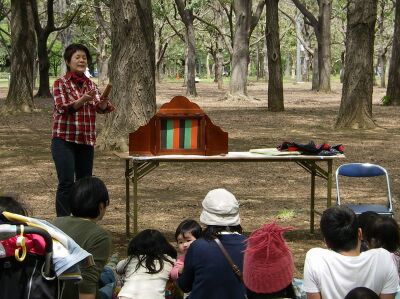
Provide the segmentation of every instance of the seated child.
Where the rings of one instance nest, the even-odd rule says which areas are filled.
[[[177,228],[175,233],[175,237],[178,247],[179,254],[173,268],[170,273],[170,275],[173,280],[177,280],[179,276],[183,271],[185,254],[193,241],[201,237],[202,229],[198,222],[194,220],[190,219],[186,219],[179,224]]]
[[[349,292],[345,297],[344,299],[379,299],[379,297],[375,292],[368,288],[364,287],[357,287]]]
[[[373,222],[376,218],[380,217],[378,213],[371,211],[367,211],[362,213],[357,217],[359,229],[360,227],[362,231],[362,236],[360,252],[362,252],[368,250],[368,245],[365,232],[366,232],[366,228],[368,224]]]
[[[117,264],[116,270],[117,274],[124,276],[124,283],[118,295],[118,299],[134,299],[141,298],[164,299],[166,282],[168,281],[169,275],[176,258],[176,251],[174,248],[159,231],[151,229],[146,229],[135,236],[130,242],[128,246],[128,258],[121,261]]]
[[[274,223],[270,224],[266,224],[252,233],[247,240],[247,247],[244,254],[243,271],[243,278],[247,291],[247,295],[249,299],[284,298],[297,298],[292,284],[294,268],[293,257],[283,237],[284,232],[293,229],[289,227],[280,227]]]
[[[399,227],[396,221],[392,218],[388,216],[379,215],[379,217],[374,218],[371,222],[367,224],[364,232],[369,249],[378,248],[383,248],[392,253],[393,261],[394,259],[399,275],[400,273],[400,254],[399,250],[400,244],[400,234]]]

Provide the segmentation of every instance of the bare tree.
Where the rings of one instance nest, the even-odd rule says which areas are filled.
[[[313,26],[318,45],[318,52],[317,50],[318,58],[319,80],[318,89],[319,91],[330,92],[331,90],[330,82],[331,68],[331,61],[330,63],[331,55],[331,24],[332,4],[332,0],[317,0],[319,9],[318,19],[309,11],[303,3],[298,0],[292,0],[296,6],[305,17],[309,25]]]
[[[265,4],[265,0],[259,1],[256,11],[253,16],[252,9],[252,0],[234,0],[234,9],[236,17],[235,33],[233,41],[232,66],[232,70],[230,84],[229,96],[236,98],[247,98],[247,82],[249,58],[249,40],[252,33],[259,20]]]
[[[266,0],[266,20],[265,37],[267,45],[268,63],[268,71],[269,75],[268,86],[268,110],[273,111],[283,111],[284,109],[283,86],[281,64],[280,42],[279,33],[278,4],[279,0]]]
[[[41,21],[37,3],[37,0],[29,0],[32,7],[36,33],[37,39],[37,53],[39,61],[39,89],[35,97],[41,97],[46,98],[51,97],[49,82],[49,67],[50,67],[47,43],[49,35],[53,32],[63,30],[69,27],[80,9],[80,5],[71,17],[67,20],[65,25],[58,27],[55,26],[54,9],[54,0],[47,0],[46,12],[47,20],[46,24],[47,25],[43,26]]]
[[[70,27],[68,27],[61,31],[60,30],[59,39],[61,41],[61,45],[62,53],[63,53],[67,46],[71,44],[73,36],[73,33]],[[57,3],[57,9],[58,13],[63,13],[67,11],[67,7],[71,4],[69,0],[57,0],[56,5]],[[60,71],[60,75],[62,75],[66,73],[67,69],[66,64],[64,59],[61,59],[60,63],[61,63]]]
[[[393,37],[393,42],[392,51],[389,70],[387,91],[386,94],[388,98],[389,104],[394,105],[400,105],[400,0],[397,0],[395,4],[395,21]]]
[[[186,46],[185,65],[185,81],[187,89],[186,91],[186,95],[197,97],[197,93],[195,83],[195,74],[196,76],[195,67],[195,61],[196,55],[195,48],[195,35],[193,23],[194,17],[192,9],[185,6],[186,1],[182,0],[175,0],[176,5],[181,19],[185,26],[185,42]]]
[[[98,143],[101,148],[114,148],[127,151],[127,139],[128,133],[147,123],[150,118],[154,115],[156,107],[155,80],[155,53],[154,32],[151,2],[144,0],[122,0],[110,2],[111,26],[111,37],[112,51],[110,69],[110,77],[113,87],[110,97],[116,108],[114,112],[107,115],[104,127],[99,136]]]
[[[377,0],[349,0],[347,14],[347,27],[346,50],[344,78],[341,103],[336,123],[336,128],[351,128],[355,129],[366,128],[374,128],[375,124],[372,118],[373,69],[373,59],[375,27],[377,12]]]
[[[14,111],[19,111],[30,112],[34,109],[33,94],[33,73],[35,56],[36,42],[31,3],[29,1],[11,0],[11,71],[10,86],[5,103],[8,108]]]
[[[110,25],[105,19],[103,13],[102,6],[104,6],[100,0],[94,0],[94,12],[97,25],[96,28],[96,47],[97,61],[98,79],[98,83],[100,86],[105,85],[108,78],[108,66],[110,57],[107,50],[108,46],[107,41],[111,36]],[[109,7],[106,8],[109,9]]]

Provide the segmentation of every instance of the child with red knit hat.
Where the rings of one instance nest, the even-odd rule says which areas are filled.
[[[291,253],[282,236],[285,231],[292,230],[292,227],[280,227],[275,223],[266,224],[252,233],[247,240],[247,247],[244,254],[243,275],[244,282],[247,289],[248,299],[279,298],[296,298],[292,283],[294,268],[293,258]]]

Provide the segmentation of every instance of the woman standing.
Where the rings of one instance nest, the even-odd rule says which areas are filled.
[[[53,87],[54,104],[53,115],[52,141],[51,148],[53,159],[55,163],[59,183],[56,196],[56,210],[57,216],[66,216],[70,215],[70,206],[68,200],[70,190],[75,180],[92,175],[94,152],[94,147],[96,139],[96,113],[107,113],[113,111],[114,107],[110,103],[107,98],[101,98],[97,86],[88,78],[85,75],[86,68],[91,61],[91,57],[88,49],[84,45],[78,44],[71,44],[65,49],[64,57],[67,67],[67,73],[62,77],[55,81]]]
[[[199,221],[206,225],[202,238],[195,240],[191,245],[186,253],[183,271],[177,281],[179,287],[186,293],[190,293],[188,298],[193,299],[199,298],[216,299],[245,299],[245,288],[239,277],[234,273],[232,268],[216,242],[215,239],[220,241],[235,265],[242,271],[243,259],[243,253],[245,249],[245,238],[242,234],[242,229],[240,225],[239,209],[239,205],[234,195],[225,189],[216,189],[209,191],[202,203],[203,209]]]

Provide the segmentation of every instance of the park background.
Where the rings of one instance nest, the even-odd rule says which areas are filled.
[[[32,215],[51,221],[55,215],[54,202],[57,179],[50,151],[52,109],[51,84],[65,69],[62,60],[63,49],[71,42],[81,42],[89,47],[94,59],[89,68],[101,90],[110,81],[114,86],[110,97],[118,109],[108,116],[98,116],[98,147],[95,152],[94,174],[104,180],[110,192],[111,203],[102,224],[113,233],[115,250],[124,256],[127,242],[125,234],[125,192],[124,163],[112,151],[126,151],[128,134],[147,122],[160,106],[176,95],[185,95],[203,109],[214,123],[229,133],[229,151],[246,151],[253,148],[275,147],[284,141],[344,144],[346,160],[334,163],[334,170],[341,162],[369,162],[379,164],[387,169],[391,178],[396,220],[398,220],[399,168],[398,164],[400,83],[399,65],[400,1],[381,0],[377,1],[307,1],[248,0],[102,1],[47,0],[11,1],[2,0],[0,4],[0,194],[16,194],[28,207]],[[299,165],[285,163],[175,163],[163,165],[141,180],[139,187],[139,229],[154,228],[161,230],[173,242],[173,234],[180,221],[187,217],[198,219],[201,209],[201,201],[210,189],[224,187],[235,194],[241,205],[242,224],[246,234],[267,222],[273,221],[296,228],[285,235],[295,256],[296,276],[301,277],[305,254],[310,247],[323,246],[320,234],[309,234],[309,213],[310,177]],[[375,195],[384,201],[379,180],[350,185],[348,200],[360,201]],[[326,206],[326,182],[317,178],[317,210],[322,211]]]

